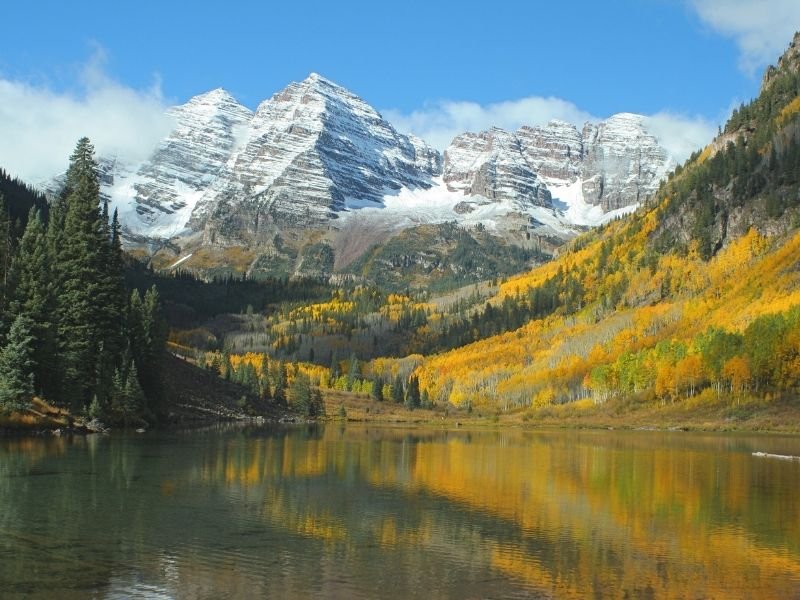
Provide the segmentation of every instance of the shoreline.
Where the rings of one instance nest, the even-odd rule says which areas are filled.
[[[783,397],[771,400],[749,399],[738,404],[696,398],[661,406],[629,399],[612,400],[598,405],[586,402],[522,409],[499,414],[490,410],[476,409],[471,412],[453,407],[409,410],[402,405],[387,402],[377,403],[366,397],[343,392],[334,392],[325,396],[326,414],[325,422],[332,423],[345,421],[349,423],[464,428],[566,429],[653,431],[680,431],[766,433],[800,435],[800,398]],[[344,418],[337,415],[343,405],[346,414]]]
[[[598,405],[582,402],[531,409],[520,409],[503,413],[477,408],[472,411],[451,407],[417,408],[411,411],[403,405],[386,401],[378,403],[366,396],[346,392],[325,390],[325,417],[309,419],[285,409],[272,411],[264,415],[231,414],[226,411],[207,411],[171,416],[176,419],[146,427],[128,427],[127,431],[166,431],[196,429],[222,424],[240,424],[244,426],[294,426],[318,423],[327,425],[344,424],[445,429],[587,430],[734,433],[800,435],[800,398],[783,397],[771,400],[751,399],[733,405],[722,401],[710,403],[706,400],[692,399],[662,406],[631,400],[614,400]],[[0,415],[0,439],[15,437],[44,437],[64,435],[87,435],[124,431],[123,427],[106,428],[42,403],[38,410]]]

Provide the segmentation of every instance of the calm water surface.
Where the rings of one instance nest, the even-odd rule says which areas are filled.
[[[330,426],[324,428],[256,429],[64,439],[0,439],[0,598],[699,598],[800,598],[800,462],[754,457],[752,451],[800,455],[800,438],[623,432],[454,432]]]

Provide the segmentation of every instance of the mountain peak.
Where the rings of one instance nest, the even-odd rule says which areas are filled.
[[[207,92],[199,94],[191,98],[189,102],[192,102],[208,104],[227,104],[232,103],[239,104],[236,100],[228,91],[221,87],[218,87]]]
[[[547,124],[547,127],[552,128],[564,128],[577,129],[576,125],[567,121],[560,119],[550,119]]]
[[[303,83],[307,83],[324,82],[331,83],[328,79],[316,72],[311,72],[303,81]]]
[[[315,72],[311,72],[300,84],[301,86],[311,88],[325,88],[332,89],[340,93],[344,93],[348,95],[353,95],[352,92],[329,79]]]
[[[777,75],[782,72],[796,73],[800,71],[800,31],[795,33],[787,49],[779,58],[777,62],[777,66],[771,65],[767,68],[762,80],[761,92],[765,91]]]

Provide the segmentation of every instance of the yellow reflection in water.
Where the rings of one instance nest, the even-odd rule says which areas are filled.
[[[379,506],[372,518],[353,523],[353,516],[334,511],[324,496],[316,499],[276,492],[264,499],[264,516],[295,533],[345,545],[356,528],[383,548],[450,546],[453,555],[463,552],[466,543],[474,559],[530,587],[561,597],[648,595],[665,598],[746,596],[788,598],[800,595],[800,503],[795,501],[800,483],[800,465],[757,459],[745,451],[732,452],[715,441],[635,434],[411,434],[399,431],[336,430],[329,427],[318,440],[291,435],[253,440],[244,447],[226,448],[207,464],[202,473],[208,479],[246,487],[282,481],[358,481],[372,490],[388,490],[405,500],[410,510],[425,511],[414,504],[420,493],[468,514],[468,520],[483,523],[479,541],[466,535],[463,520],[434,522],[426,513],[402,522]]]

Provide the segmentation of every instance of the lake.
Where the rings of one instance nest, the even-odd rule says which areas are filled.
[[[201,431],[62,438],[0,440],[0,598],[739,598],[800,598],[800,462],[755,456],[753,452],[800,456],[799,437],[650,432],[582,431],[453,431],[331,425],[287,428],[220,428]]]

